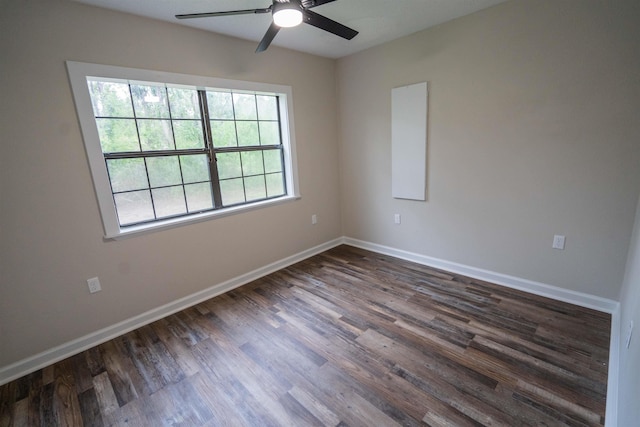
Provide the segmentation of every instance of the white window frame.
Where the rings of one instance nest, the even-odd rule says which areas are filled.
[[[66,61],[67,68],[74,99],[103,224],[105,239],[115,239],[236,214],[300,199],[293,119],[293,101],[292,88],[288,86],[173,73],[87,63]],[[102,150],[86,77],[130,80],[194,86],[200,89],[227,89],[277,94],[280,102],[281,128],[287,194],[277,198],[248,203],[236,206],[142,224],[120,227],[104,157]]]

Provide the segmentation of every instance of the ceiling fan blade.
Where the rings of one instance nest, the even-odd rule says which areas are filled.
[[[281,28],[272,22],[270,26],[260,42],[255,52],[257,53],[265,51],[269,46],[276,35]]]
[[[178,19],[186,19],[208,17],[222,16],[239,15],[250,14],[254,14],[271,13],[272,5],[267,8],[228,11],[214,12],[202,13],[184,14],[174,15]]]
[[[304,18],[303,22],[329,32],[346,39],[351,40],[358,34],[358,31],[354,30],[328,18],[309,10],[303,10]]]
[[[301,0],[301,3],[304,8],[307,9],[319,6],[326,3],[334,2],[336,0]]]

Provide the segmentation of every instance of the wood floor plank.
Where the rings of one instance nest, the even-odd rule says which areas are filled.
[[[71,370],[72,375],[71,376],[75,384],[75,389],[79,393],[87,390],[93,387],[92,377],[88,367],[86,363],[84,363],[84,355],[81,353],[67,359],[68,365]]]
[[[198,426],[204,424],[214,416],[208,407],[198,394],[195,389],[189,381],[181,381],[181,382],[169,385],[156,393],[145,398],[145,409],[148,416],[162,420],[163,425],[179,426],[177,425],[190,426]]]
[[[93,387],[78,394],[78,398],[80,407],[80,414],[83,421],[82,425],[89,427],[102,427],[104,424],[100,410],[100,405]]]
[[[159,320],[0,387],[0,427],[37,426],[262,426],[604,426],[607,377],[611,319],[610,315],[361,249],[343,245],[309,258],[236,289]]]
[[[65,425],[72,426],[82,424],[82,419],[79,402],[77,396],[77,387],[73,373],[74,370],[69,366],[72,362],[71,358],[63,361],[56,366],[62,367],[54,380],[53,405],[57,421],[57,425]]]
[[[126,426],[129,427],[143,427],[153,425],[165,425],[159,414],[152,412],[151,406],[147,401],[147,397],[141,397],[121,407],[117,410],[102,414],[105,426],[116,427]]]
[[[17,383],[15,381],[0,386],[0,427],[7,427],[14,424],[12,420],[13,416],[15,401],[16,403],[15,391]]]
[[[397,408],[385,400],[373,395],[373,392],[365,387],[361,387],[360,383],[351,376],[337,370],[330,363],[320,368],[315,382],[317,393],[334,408],[342,423],[349,425],[371,426],[376,425],[402,425],[392,414],[396,414],[405,421],[404,425],[414,425],[411,421],[411,417],[397,410]],[[371,378],[370,374],[363,373]]]
[[[138,377],[136,369],[123,352],[119,344],[122,340],[112,340],[101,345],[102,353],[102,357],[110,383],[119,406],[123,406],[139,397],[131,376]],[[140,386],[141,391],[145,390]],[[139,380],[138,384],[143,383]],[[84,390],[77,390],[81,392]]]
[[[11,424],[17,427],[29,427],[28,420],[28,404],[29,406],[28,398],[25,398],[19,401],[14,404],[13,411],[13,420]],[[8,423],[4,425],[9,425]]]
[[[171,327],[171,322],[166,319],[162,319],[156,322],[155,322],[150,325],[159,338],[164,344],[168,351],[174,359],[185,376],[191,376],[199,372],[199,366],[190,350],[190,345],[184,342],[185,341],[176,335]]]
[[[41,387],[39,395],[40,395],[39,403],[40,403],[36,417],[29,422],[35,425],[40,425],[44,426],[53,425],[60,425],[58,422],[59,420],[57,416],[54,398],[55,386],[52,382]]]
[[[287,392],[289,395],[304,407],[320,421],[323,426],[335,426],[339,424],[340,420],[338,416],[315,396],[300,387],[296,386]]]
[[[118,402],[107,372],[104,372],[94,377],[93,381],[97,399],[103,415],[108,415],[113,412],[117,411],[120,407]]]
[[[249,425],[245,420],[236,407],[224,388],[217,382],[213,380],[204,372],[199,372],[188,379],[193,386],[195,391],[200,395],[211,412],[212,417],[208,422],[202,425],[220,426],[224,425],[235,426],[242,426]]]
[[[33,388],[29,389],[28,402],[27,424],[31,426],[38,426],[42,425],[41,423],[42,413],[45,409],[41,407],[42,395],[41,397],[42,386],[38,386],[37,383],[34,383]]]
[[[295,426],[299,426],[320,427],[324,425],[317,417],[304,406],[290,395],[288,393],[280,397],[279,402],[287,413],[294,415],[292,418]]]
[[[229,376],[242,385],[249,395],[262,405],[267,407],[270,415],[274,417],[279,425],[297,425],[295,418],[285,410],[280,402],[281,397],[285,395],[290,386],[288,383],[285,389],[280,382],[274,380],[270,377],[269,373],[264,371],[241,351],[228,340],[220,336],[216,341],[219,351],[217,357],[225,366]]]

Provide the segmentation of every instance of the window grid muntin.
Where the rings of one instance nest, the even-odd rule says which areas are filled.
[[[147,180],[148,188],[118,192],[113,192],[111,177],[107,166],[107,172],[117,218],[120,226],[130,226],[151,223],[161,220],[192,215],[203,212],[278,198],[287,195],[287,186],[284,156],[284,147],[282,143],[282,127],[279,95],[253,92],[227,90],[229,91],[209,90],[213,92],[225,92],[231,95],[234,120],[217,120],[225,121],[233,121],[236,134],[236,146],[215,148],[213,142],[206,96],[208,89],[197,89],[201,123],[205,147],[201,149],[178,149],[175,134],[174,121],[193,121],[197,119],[181,118],[173,118],[171,111],[171,103],[166,84],[154,84],[150,82],[134,82],[116,79],[116,81],[127,84],[133,117],[126,117],[98,116],[94,114],[94,118],[123,119],[134,120],[136,130],[139,152],[130,152],[104,153],[105,167],[108,160],[120,158],[143,158]],[[182,161],[177,162],[180,169],[181,184],[171,186],[151,187],[147,158],[161,156],[170,156],[195,155],[197,154],[208,154],[210,161],[210,180],[185,183],[182,168]],[[217,153],[228,152],[236,152],[241,153],[249,151],[262,151],[263,174],[245,175],[243,171],[240,177],[223,180],[238,179],[242,182],[244,201],[226,205],[222,203],[220,180],[218,176],[217,161],[212,161]],[[161,87],[165,96],[169,117],[138,117],[131,88],[132,84],[145,85]],[[123,224],[117,210],[116,195],[143,191],[148,192],[151,203],[154,218],[149,220]],[[168,120],[171,131],[173,149],[165,150],[143,150],[139,122],[145,120]],[[185,212],[177,215],[158,217],[153,189],[180,187],[184,204]],[[190,212],[186,186],[210,182],[211,198],[213,207]],[[233,96],[236,93],[252,95],[256,114],[256,120],[236,120],[235,104]],[[237,122],[256,122],[258,134],[257,145],[240,146],[237,131]],[[262,145],[260,122],[273,122],[278,123],[278,133],[279,145]],[[260,111],[257,96],[269,96],[274,98],[277,119],[260,120]],[[258,177],[262,176],[265,197],[254,199],[247,201],[247,189],[246,178]],[[268,150],[279,150],[281,171],[267,174],[264,153]],[[282,193],[270,197],[267,176],[280,174],[282,179]],[[240,155],[240,167],[242,172],[242,154]],[[92,81],[106,81],[99,79],[91,78]]]

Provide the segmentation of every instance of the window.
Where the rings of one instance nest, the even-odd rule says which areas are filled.
[[[115,237],[233,213],[297,198],[292,130],[291,91],[289,87],[209,78],[73,62],[67,62],[68,70],[104,225],[106,237]]]

